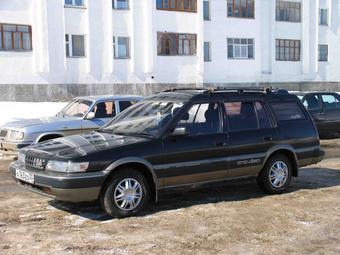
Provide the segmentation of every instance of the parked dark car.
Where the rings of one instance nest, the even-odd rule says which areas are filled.
[[[10,165],[10,171],[18,183],[34,191],[58,200],[74,202],[100,200],[103,208],[108,215],[120,217],[135,215],[145,207],[150,198],[157,202],[159,195],[163,192],[177,188],[190,188],[234,178],[257,176],[257,182],[264,191],[270,194],[277,194],[283,192],[289,184],[292,176],[298,177],[299,168],[319,162],[323,155],[315,127],[308,113],[296,96],[286,93],[255,91],[243,89],[223,89],[205,90],[173,90],[153,95],[127,109],[98,131],[56,139],[28,147],[20,151],[18,160]]]
[[[326,92],[314,92],[312,93],[298,94],[298,96],[301,100],[304,105],[310,113],[314,121],[318,131],[321,137],[328,137],[333,134],[340,135],[340,95],[336,93]]]

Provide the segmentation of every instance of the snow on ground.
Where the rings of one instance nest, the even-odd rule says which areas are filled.
[[[54,116],[57,113],[68,103],[66,102],[42,102],[37,103],[29,102],[0,102],[0,126],[6,123],[17,120],[35,118]]]

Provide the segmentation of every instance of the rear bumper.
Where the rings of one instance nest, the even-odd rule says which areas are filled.
[[[320,148],[317,153],[316,158],[314,163],[318,163],[323,160],[323,159],[325,155],[325,151]]]
[[[27,170],[24,165],[21,164],[16,161],[10,164],[9,169],[13,177],[17,182],[18,184],[31,191],[58,200],[68,202],[78,202],[93,201],[98,199],[101,188],[106,178],[106,174],[102,172],[71,174],[60,174],[49,172]],[[27,183],[16,178],[16,171],[17,169],[34,175],[34,184]]]

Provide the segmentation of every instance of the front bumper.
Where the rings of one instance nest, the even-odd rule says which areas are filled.
[[[30,143],[26,142],[13,142],[5,141],[1,140],[0,143],[0,149],[1,151],[12,152],[16,152],[21,149],[30,145]]]
[[[36,193],[58,200],[68,202],[78,202],[93,201],[98,199],[101,188],[107,176],[107,173],[101,172],[66,174],[42,171],[35,171],[26,169],[24,165],[17,161],[10,164],[9,169],[13,177],[18,183],[20,185]],[[16,169],[29,173],[34,174],[34,184],[32,184],[16,179]]]

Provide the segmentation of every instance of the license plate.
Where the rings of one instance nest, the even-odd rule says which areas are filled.
[[[34,174],[30,173],[17,169],[16,170],[16,178],[18,179],[29,183],[34,184]]]

